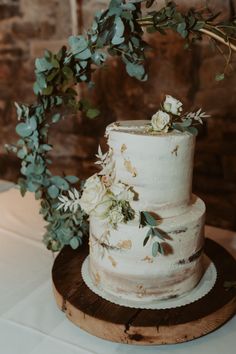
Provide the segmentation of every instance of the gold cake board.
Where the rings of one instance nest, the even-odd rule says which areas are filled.
[[[105,300],[91,291],[84,282],[81,275],[81,267],[88,254],[88,245],[85,244],[77,250],[73,250],[68,246],[63,248],[55,260],[52,271],[53,288],[56,301],[58,306],[73,323],[91,334],[104,339],[121,343],[145,345],[171,344],[189,341],[207,334],[215,330],[236,314],[236,288],[225,288],[225,282],[236,281],[236,260],[221,246],[210,239],[206,239],[205,254],[214,262],[218,276],[214,287],[207,295],[191,304],[177,308],[157,310],[137,309],[117,305]]]

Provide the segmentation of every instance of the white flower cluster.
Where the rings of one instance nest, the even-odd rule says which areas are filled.
[[[171,128],[176,129],[182,131],[186,131],[193,132],[197,128],[191,128],[195,125],[199,124],[203,124],[202,119],[210,116],[206,114],[200,109],[196,112],[192,112],[182,115],[183,109],[183,104],[178,100],[167,94],[161,110],[159,110],[152,116],[151,123],[152,130],[154,131],[167,133]]]
[[[152,118],[151,122],[152,128],[154,131],[158,131],[167,132],[171,126],[172,121],[171,116],[172,115],[180,116],[183,109],[182,106],[183,106],[182,102],[181,102],[169,95],[166,95],[165,102],[164,100],[163,106],[163,110],[160,110],[153,115]]]
[[[113,227],[116,228],[119,223],[128,221],[128,218],[133,215],[133,211],[129,203],[134,199],[134,194],[131,190],[130,187],[120,182],[115,182],[114,165],[112,161],[112,152],[110,151],[106,154],[103,155],[99,146],[98,154],[96,155],[99,159],[98,163],[102,168],[101,172],[95,174],[86,180],[83,189],[82,195],[80,196],[77,190],[69,191],[69,197],[63,195],[59,197],[61,204],[57,207],[65,211],[69,210],[73,212],[77,212],[79,205],[86,214],[97,217],[101,219],[107,219],[108,223]]]
[[[122,183],[112,183],[111,185],[107,186],[106,182],[107,178],[104,179],[104,176],[100,176],[97,174],[95,174],[86,181],[82,195],[80,199],[80,205],[83,210],[89,215],[95,216],[101,219],[108,219],[108,223],[115,227],[116,227],[118,223],[124,222],[125,218],[123,214],[122,204],[125,202],[131,202],[134,198],[134,194],[129,187]]]

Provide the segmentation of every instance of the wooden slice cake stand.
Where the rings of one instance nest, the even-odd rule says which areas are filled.
[[[167,344],[185,342],[206,335],[219,327],[232,317],[236,312],[236,288],[229,289],[225,288],[225,282],[231,281],[235,281],[236,275],[236,261],[225,249],[215,242],[206,238],[205,254],[214,262],[218,275],[216,283],[212,290],[203,298],[191,304],[173,309],[157,310],[135,309],[117,305],[105,300],[94,293],[87,287],[82,278],[81,273],[81,267],[84,260],[88,254],[88,247],[86,244],[77,250],[73,250],[69,247],[65,247],[56,258],[52,271],[53,286],[56,302],[59,307],[73,323],[93,335],[108,340],[123,343],[146,345]]]

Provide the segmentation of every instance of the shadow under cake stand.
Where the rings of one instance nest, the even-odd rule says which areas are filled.
[[[131,308],[114,304],[100,297],[90,290],[82,279],[81,270],[82,264],[88,254],[88,245],[84,244],[79,250],[73,250],[68,246],[64,247],[55,260],[52,271],[53,288],[56,301],[58,306],[74,324],[93,335],[108,340],[121,343],[149,345],[171,344],[185,342],[205,335],[220,327],[236,313],[236,288],[225,288],[225,282],[235,281],[236,273],[236,260],[221,246],[210,239],[206,239],[205,254],[213,261],[217,271],[217,280],[212,290],[204,297],[190,304],[181,307],[159,310]]]

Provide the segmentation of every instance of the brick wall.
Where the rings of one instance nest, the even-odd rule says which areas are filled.
[[[187,110],[202,107],[212,115],[198,137],[194,174],[194,192],[203,198],[208,206],[207,223],[227,228],[236,229],[236,112],[235,104],[236,86],[236,73],[219,84],[214,81],[215,74],[224,68],[224,60],[220,54],[209,49],[206,41],[188,51],[183,51],[183,41],[173,33],[165,37],[155,34],[147,38],[153,49],[148,54],[149,81],[145,83],[141,83],[127,76],[121,63],[114,59],[103,69],[96,73],[95,80],[97,87],[96,91],[82,91],[82,95],[89,96],[100,108],[102,113],[100,118],[92,122],[78,115],[69,117],[66,125],[59,124],[51,134],[52,140],[55,147],[53,151],[54,171],[59,173],[63,171],[85,177],[94,172],[93,158],[98,144],[105,145],[103,136],[104,128],[108,123],[118,119],[142,119],[151,116],[157,109],[164,92],[184,100]],[[14,128],[16,120],[13,104],[14,100],[31,103],[33,99],[32,89],[34,64],[34,59],[42,54],[45,48],[54,51],[66,42],[66,38],[74,31],[71,7],[74,1],[44,0],[0,0],[0,178],[16,180],[18,172],[18,161],[12,156],[6,155],[3,148],[3,143],[15,140]],[[83,21],[78,27],[88,28],[95,11],[106,6],[107,0],[76,0],[82,5]],[[222,11],[222,17],[227,18],[234,15],[236,1],[224,0],[211,0],[207,3],[213,6],[215,11]],[[206,0],[193,0],[190,5],[203,6]],[[182,6],[189,5],[189,0],[175,1]]]

